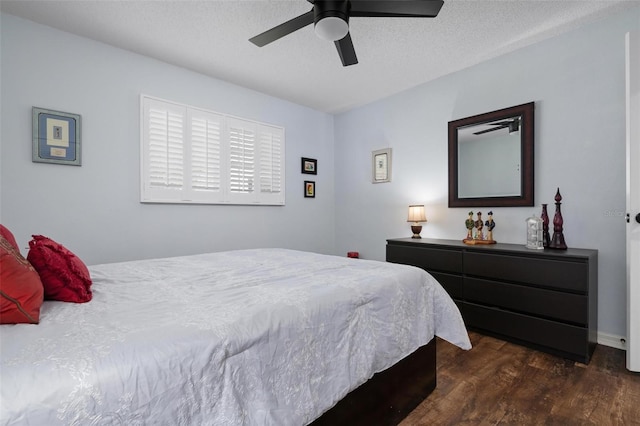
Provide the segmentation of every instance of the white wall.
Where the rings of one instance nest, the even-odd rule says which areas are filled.
[[[13,230],[22,246],[33,232],[56,238],[91,264],[112,261],[248,247],[277,246],[344,255],[347,250],[358,250],[364,258],[384,260],[385,239],[411,236],[406,217],[408,204],[425,202],[429,221],[423,228],[424,237],[463,239],[468,208],[447,208],[447,121],[532,101],[536,101],[535,208],[492,208],[497,225],[493,235],[498,241],[525,244],[525,218],[540,211],[540,203],[549,203],[552,216],[555,191],[559,186],[564,197],[562,208],[568,246],[599,249],[599,332],[625,335],[624,45],[624,33],[640,26],[640,7],[615,17],[509,54],[358,109],[334,117],[153,60],[6,15],[1,18],[1,66],[0,221]],[[287,206],[281,207],[145,205],[139,203],[139,159],[138,96],[143,93],[284,126],[287,130]],[[83,114],[83,167],[31,163],[31,106],[36,106]],[[392,183],[371,184],[371,150],[393,147]],[[319,159],[316,199],[304,199],[299,165],[301,156]]]
[[[553,198],[559,186],[563,197],[564,236],[569,247],[599,249],[599,332],[625,336],[625,155],[624,36],[627,31],[640,28],[640,6],[626,13],[447,76],[372,104],[339,115],[335,117],[336,221],[336,251],[359,250],[362,257],[381,260],[385,258],[385,239],[411,236],[406,217],[409,203],[425,203],[428,222],[423,228],[422,237],[462,239],[466,233],[464,222],[470,208],[447,208],[447,123],[453,120],[498,109],[535,101],[535,208],[493,208],[495,223],[494,238],[500,242],[525,244],[525,219],[533,213],[540,214],[540,203],[548,203],[551,217],[555,209]],[[371,184],[371,151],[386,147],[393,148],[392,183]]]
[[[332,116],[179,68],[9,15],[1,16],[1,81],[2,99],[0,220],[13,231],[20,245],[25,248],[32,234],[47,235],[67,246],[89,264],[239,248],[274,246],[329,253],[333,250],[334,221],[333,120]],[[139,203],[139,97],[141,93],[286,127],[286,207],[189,205],[152,205]],[[82,167],[35,163],[31,161],[31,110],[35,106],[82,115]],[[319,159],[315,199],[303,199],[303,182],[310,177],[299,172],[301,156]]]

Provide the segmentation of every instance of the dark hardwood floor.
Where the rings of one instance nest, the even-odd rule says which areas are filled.
[[[483,335],[469,332],[474,349],[463,351],[440,339],[437,343],[437,389],[401,422],[400,426],[437,425],[640,425],[640,374],[628,372],[625,367],[625,351],[598,345],[589,365],[578,363]]]

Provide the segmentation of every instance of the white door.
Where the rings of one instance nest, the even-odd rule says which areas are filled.
[[[627,214],[627,347],[627,368],[632,371],[640,371],[640,32],[626,33],[626,140],[627,198],[626,202]]]

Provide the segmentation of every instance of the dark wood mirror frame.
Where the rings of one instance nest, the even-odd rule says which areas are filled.
[[[448,122],[448,159],[449,181],[449,207],[501,207],[534,206],[534,102],[528,103]],[[521,190],[519,196],[506,196],[463,198],[458,197],[459,180],[458,160],[458,129],[464,127],[508,119],[516,116],[521,116],[521,157],[520,180]]]

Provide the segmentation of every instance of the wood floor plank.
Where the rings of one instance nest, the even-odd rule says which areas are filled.
[[[625,368],[624,351],[598,345],[589,365],[568,360],[476,333],[469,332],[474,349],[463,351],[441,340],[437,341],[438,384],[436,390],[399,424],[403,426],[447,425],[640,425],[640,374],[628,372]]]

